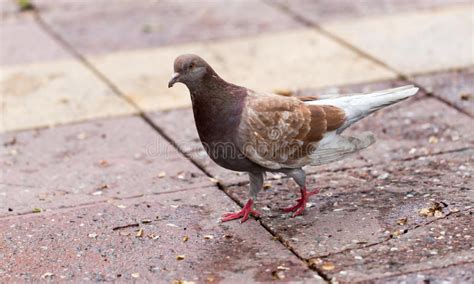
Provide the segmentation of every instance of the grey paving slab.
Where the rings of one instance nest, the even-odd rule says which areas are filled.
[[[14,13],[18,11],[18,7],[15,3],[14,1],[8,0],[0,0],[0,13],[2,16],[2,18],[6,16]]]
[[[0,34],[0,94],[0,103],[2,107],[2,115],[0,121],[0,132],[29,129],[86,120],[92,118],[114,116],[135,113],[136,109],[118,97],[107,86],[79,61],[75,59],[53,38],[39,26],[31,12],[7,14],[1,17]]]
[[[0,124],[0,132],[24,130],[31,129],[100,118],[117,116],[136,113],[137,109],[116,94],[90,70],[78,61],[73,59],[23,65],[18,65],[2,67],[0,74],[0,85],[2,113]]]
[[[397,238],[393,238],[381,244],[357,250],[351,250],[340,254],[336,254],[323,259],[314,261],[318,267],[334,268],[325,270],[329,277],[337,281],[369,281],[374,278],[379,278],[378,283],[395,283],[394,278],[390,281],[381,279],[395,275],[406,274],[407,276],[398,278],[401,282],[403,278],[408,280],[414,278],[412,272],[426,269],[428,274],[440,275],[427,280],[431,283],[441,283],[441,279],[451,279],[452,283],[470,283],[470,281],[464,282],[463,280],[472,278],[472,269],[474,260],[472,236],[474,225],[473,210],[470,211],[451,215],[427,225],[411,230]],[[416,282],[427,283],[421,279],[426,277],[418,278]],[[446,269],[439,271],[433,271],[449,267],[449,273]],[[468,271],[462,270],[464,264]]]
[[[135,113],[136,109],[119,98],[98,78],[86,67],[72,56],[67,50],[42,27],[38,23],[33,13],[29,12],[9,12],[1,15],[0,23],[0,69],[0,103],[2,107],[2,114],[0,122],[0,132],[29,129],[86,120],[93,118],[114,116]]]
[[[49,209],[87,203],[148,194],[153,194],[212,185],[207,176],[177,151],[140,118],[134,116],[100,120],[48,129],[1,134],[3,144],[0,151],[2,174],[0,185],[0,215],[14,214],[30,212],[35,208]]]
[[[113,6],[106,0],[94,1],[65,1],[35,0],[36,5],[44,19],[67,41],[82,53],[94,54],[127,49],[145,48],[194,41],[255,35],[265,32],[277,31],[302,26],[289,16],[257,0],[235,1],[153,1],[149,0],[141,1],[114,1]]]
[[[474,29],[474,19],[472,15],[474,11],[474,6],[471,4],[447,6],[431,10],[419,10],[389,15],[383,15],[375,14],[370,17],[362,17],[349,21],[337,21],[320,24],[325,30],[367,54],[368,54],[403,74],[409,75],[468,67],[474,65],[473,47]]]
[[[255,208],[263,214],[262,222],[279,236],[303,258],[323,257],[348,250],[372,246],[417,227],[423,226],[454,211],[471,209],[474,199],[474,174],[472,166],[474,162],[474,149],[448,154],[421,158],[403,162],[393,162],[389,164],[337,172],[329,172],[310,176],[308,180],[308,189],[317,188],[321,190],[320,194],[313,196],[304,214],[292,219],[289,214],[282,213],[280,209],[294,204],[299,196],[299,191],[294,182],[284,179],[272,182],[271,187],[258,194]],[[230,195],[244,203],[248,198],[246,186],[225,189]],[[441,215],[425,217],[418,214],[422,209],[430,207],[432,202],[441,203]],[[405,218],[406,222],[399,224],[400,220]]]
[[[97,281],[187,283],[191,281],[197,283],[240,282],[251,283],[278,280],[295,282],[322,283],[321,279],[303,263],[255,221],[251,220],[243,226],[239,223],[219,223],[218,219],[223,209],[236,210],[236,205],[222,192],[214,187],[160,195],[104,204],[18,217],[2,218],[1,225],[0,282],[26,282],[65,281],[82,282]]]
[[[410,11],[428,10],[461,4],[467,4],[472,3],[468,0],[419,0],[415,1],[407,0],[366,0],[362,1],[340,0],[321,0],[317,1],[305,0],[277,0],[272,1],[284,6],[291,11],[315,23],[339,20],[350,20],[354,18],[367,17],[378,15],[391,14]]]
[[[474,116],[474,68],[468,68],[468,69],[449,72],[444,72],[424,75],[416,76],[413,79],[416,83],[423,87],[434,96],[438,97],[447,102],[473,116]]]
[[[474,134],[471,130],[472,119],[434,98],[426,98],[416,101],[409,100],[405,101],[365,119],[354,125],[347,131],[347,135],[360,133],[362,131],[373,131],[377,139],[377,143],[361,153],[369,163],[388,163],[392,160],[397,160],[415,157],[422,155],[428,155],[465,148],[474,147]]]
[[[0,45],[0,66],[30,63],[36,62],[70,58],[66,50],[64,49],[39,26],[31,13],[8,13],[3,15],[0,20],[0,39],[2,43]]]

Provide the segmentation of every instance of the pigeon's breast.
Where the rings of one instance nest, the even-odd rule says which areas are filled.
[[[198,123],[196,124],[202,144],[210,158],[219,165],[227,169],[237,171],[254,171],[261,170],[261,167],[252,162],[241,152],[234,139],[238,125],[240,120],[236,117],[228,117],[226,118],[222,118],[218,121],[207,120],[205,123]]]
[[[243,101],[232,101],[223,97],[212,100],[209,103],[203,104],[196,100],[193,101],[193,109],[196,126],[202,143],[207,153],[213,161],[224,168],[236,171],[255,171],[262,170],[262,168],[249,160],[242,153],[236,143],[236,134],[240,123],[243,105]]]

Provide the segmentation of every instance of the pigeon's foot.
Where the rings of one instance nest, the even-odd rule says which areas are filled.
[[[307,201],[308,201],[310,196],[319,193],[319,190],[316,189],[316,190],[308,192],[306,189],[306,187],[302,187],[300,191],[301,191],[301,198],[297,199],[297,204],[293,206],[287,208],[283,208],[282,211],[287,212],[294,212],[293,217],[295,217],[299,215],[305,210]]]
[[[254,200],[250,199],[248,201],[242,209],[241,211],[233,213],[226,213],[223,215],[222,222],[224,222],[236,219],[242,218],[240,222],[242,223],[249,219],[250,214],[254,215],[255,217],[259,217],[260,213],[252,209],[253,201]]]

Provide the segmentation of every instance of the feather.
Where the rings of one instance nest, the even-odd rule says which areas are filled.
[[[351,154],[355,153],[375,143],[375,138],[373,134],[369,132],[364,132],[357,136],[351,137],[352,136],[346,137],[342,136],[335,133],[331,132],[322,140],[319,146],[310,156],[311,161],[311,165],[320,165],[337,161],[342,159],[346,157]]]
[[[331,105],[343,109],[347,117],[346,122],[341,127],[337,129],[337,133],[341,133],[348,127],[354,123],[376,111],[386,106],[393,104],[416,94],[419,89],[412,85],[408,85],[402,87],[384,90],[368,94],[355,94],[342,96],[334,98],[323,99],[306,102],[305,103],[309,105]]]

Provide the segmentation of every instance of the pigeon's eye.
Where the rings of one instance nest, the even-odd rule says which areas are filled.
[[[189,69],[193,69],[195,66],[195,64],[194,63],[190,63],[189,68]]]

